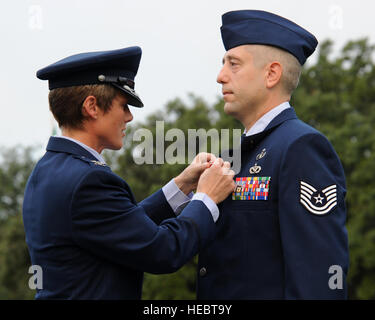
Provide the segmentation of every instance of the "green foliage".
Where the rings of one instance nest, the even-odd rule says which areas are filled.
[[[375,119],[375,66],[372,58],[375,47],[369,44],[367,39],[348,42],[336,57],[332,57],[332,41],[327,41],[320,44],[318,61],[313,65],[305,67],[302,74],[299,87],[295,92],[291,102],[300,118],[325,134],[332,143],[342,162],[346,174],[347,184],[348,231],[349,235],[350,263],[348,282],[350,299],[375,299],[375,137],[373,130]],[[156,121],[164,120],[164,133],[173,128],[181,129],[186,139],[189,129],[227,129],[242,128],[239,123],[224,113],[223,108],[224,104],[220,97],[211,107],[202,99],[191,94],[187,103],[178,98],[170,101],[163,110],[156,112],[140,123],[131,124],[127,133],[123,152],[106,152],[105,156],[112,169],[129,183],[138,201],[142,200],[177,175],[185,168],[187,164],[158,164],[136,165],[133,158],[133,150],[141,142],[133,142],[133,136],[137,129],[145,128],[153,132],[154,164],[156,153]],[[30,264],[25,242],[21,216],[21,207],[26,180],[34,164],[32,157],[32,150],[28,148],[20,152],[18,148],[3,152],[0,173],[0,299],[31,299],[35,293],[27,287],[29,276],[27,272]],[[145,274],[143,295],[143,299],[195,299],[196,257],[176,273],[165,275],[157,275]],[[175,141],[167,141],[164,146],[165,151]]]
[[[32,148],[20,148],[3,149],[2,156],[3,160],[0,169],[0,269],[0,299],[31,299],[36,293],[28,288],[28,280],[31,275],[27,272],[31,264],[27,248],[21,214],[24,190],[28,178],[34,165],[32,157]]]
[[[32,159],[32,148],[17,148],[3,149],[0,155],[0,159],[2,159],[2,164],[0,168],[0,219],[6,218],[10,215],[14,215],[19,213],[22,206],[24,190],[26,185],[27,179],[34,165],[34,161]]]
[[[3,221],[0,229],[2,231],[2,239],[0,239],[0,255],[1,259],[0,272],[0,299],[32,299],[36,292],[28,287],[28,282],[31,275],[28,271],[31,264],[27,247],[25,240],[25,237],[21,214],[9,216],[5,222]]]

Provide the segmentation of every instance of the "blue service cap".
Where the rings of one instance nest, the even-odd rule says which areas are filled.
[[[229,50],[234,47],[246,44],[256,44],[269,45],[277,47],[287,51],[297,58],[302,66],[308,57],[313,53],[318,43],[317,39],[308,31],[291,21],[282,17],[265,11],[255,10],[240,10],[225,13],[222,17],[222,22],[221,33],[225,49]]]
[[[49,90],[57,88],[85,85],[98,84],[111,84],[125,93],[128,98],[128,104],[138,107],[143,107],[143,103],[134,89],[135,84],[134,80],[138,70],[142,52],[141,48],[136,46],[116,50],[95,52],[82,53],[70,56],[37,71],[37,78],[49,81]]]

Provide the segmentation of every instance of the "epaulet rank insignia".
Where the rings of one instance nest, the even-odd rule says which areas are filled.
[[[95,165],[97,165],[105,167],[107,166],[106,163],[101,162],[96,160],[91,160],[91,162]]]
[[[109,166],[105,163],[97,160],[93,160],[88,158],[84,156],[78,156],[77,155],[73,156],[73,157],[81,160],[91,165],[96,166],[107,167]]]

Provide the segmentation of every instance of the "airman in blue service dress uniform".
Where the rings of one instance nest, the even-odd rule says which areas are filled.
[[[143,103],[134,90],[134,80],[140,62],[141,50],[138,46],[117,50],[79,54],[64,59],[38,71],[37,76],[41,79],[49,79],[49,89],[78,87],[88,85],[108,85],[116,94],[108,111],[102,112],[98,104],[99,96],[84,96],[77,109],[85,115],[79,131],[75,126],[73,131],[64,117],[71,113],[70,106],[63,106],[62,114],[58,115],[50,99],[50,107],[64,132],[71,133],[61,137],[51,137],[47,146],[47,151],[35,167],[27,183],[23,207],[23,217],[27,243],[33,265],[39,265],[43,272],[43,287],[37,290],[36,299],[141,299],[143,272],[166,273],[175,271],[190,259],[214,237],[216,221],[219,213],[216,204],[226,198],[234,188],[233,172],[229,169],[230,165],[217,158],[208,170],[209,163],[198,158],[178,176],[157,192],[138,204],[126,182],[111,171],[99,154],[103,148],[121,149],[124,125],[133,118],[126,104],[142,107]],[[197,182],[197,193],[192,197],[193,186],[188,187],[188,180]],[[209,192],[214,189],[215,194]]]
[[[219,205],[218,233],[215,241],[199,254],[197,294],[199,299],[346,299],[346,277],[348,270],[348,244],[346,226],[346,212],[344,199],[346,191],[344,172],[338,157],[329,141],[319,132],[298,119],[294,110],[289,104],[291,92],[287,95],[283,94],[281,83],[283,73],[291,70],[291,66],[302,66],[318,45],[315,37],[307,31],[289,20],[268,12],[253,10],[243,10],[225,13],[222,18],[221,34],[226,50],[218,80],[222,85],[225,103],[224,111],[241,121],[246,129],[241,141],[241,170],[235,177],[236,187],[235,192]],[[271,55],[270,59],[260,66],[257,60]]]

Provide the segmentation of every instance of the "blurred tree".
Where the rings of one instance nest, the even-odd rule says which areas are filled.
[[[25,235],[22,220],[22,206],[24,190],[28,178],[34,165],[33,156],[33,148],[27,148],[17,147],[9,149],[2,149],[2,164],[0,167],[0,266],[0,299],[31,299],[36,294],[28,286],[28,280],[31,275],[27,272],[31,264],[25,240]]]
[[[2,149],[0,156],[1,161],[0,172],[0,219],[4,219],[11,215],[19,214],[21,211],[24,191],[28,177],[34,165],[33,156],[33,149],[29,147],[25,148],[21,147],[13,147],[15,148]]]
[[[35,290],[31,290],[28,285],[29,279],[32,275],[28,273],[31,263],[25,239],[25,235],[23,226],[21,213],[15,215],[9,216],[6,220],[2,222],[0,230],[2,235],[0,242],[0,257],[1,261],[0,268],[0,299],[32,299],[35,294]]]

